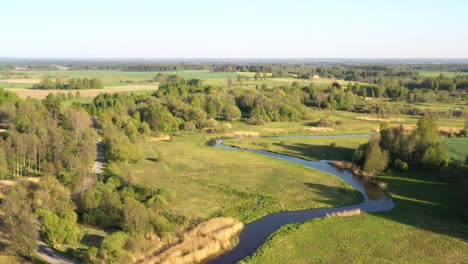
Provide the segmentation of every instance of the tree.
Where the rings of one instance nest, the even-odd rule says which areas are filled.
[[[125,201],[123,211],[124,220],[123,221],[123,227],[126,231],[140,233],[147,233],[151,231],[150,229],[151,227],[149,216],[146,207],[142,204],[136,200],[132,198],[127,198]]]
[[[237,106],[233,105],[227,105],[224,110],[223,113],[223,119],[232,121],[240,117],[241,117],[241,112],[239,108]]]
[[[21,184],[15,184],[10,191],[7,196],[4,203],[5,212],[4,219],[6,228],[9,232],[10,237],[13,242],[14,248],[19,251],[22,255],[30,257],[31,259],[34,252],[37,247],[38,228],[35,222],[36,220],[35,216],[32,210],[31,200],[25,187]]]
[[[465,111],[464,116],[465,119],[464,124],[464,129],[467,130],[468,130],[468,111]]]
[[[233,82],[231,78],[229,77],[228,76],[227,83],[228,87],[231,88],[232,88],[233,84]]]
[[[367,172],[374,173],[378,173],[382,172],[388,167],[389,159],[388,151],[382,149],[378,143],[378,142],[375,138],[374,141],[371,141],[368,147],[366,154],[366,159],[364,163],[364,170]]]
[[[256,81],[259,80],[260,76],[260,73],[258,72],[256,72],[254,76],[254,78]]]
[[[34,197],[35,203],[35,207],[52,212],[60,217],[63,217],[74,211],[75,205],[71,200],[69,190],[65,187],[55,178],[51,176],[46,176],[40,179],[38,190],[35,193]]]
[[[237,80],[240,86],[241,86],[242,88],[243,84],[244,77],[240,75],[237,75]]]
[[[123,257],[127,254],[126,250],[124,248],[129,238],[128,234],[125,233],[125,232],[119,231],[105,237],[101,244],[101,248],[107,259],[112,263],[117,260]]]
[[[1,145],[0,146],[0,177],[3,181],[6,176],[8,172],[8,170],[7,157],[5,152]]]
[[[40,230],[42,235],[46,242],[50,243],[54,245],[66,243],[67,244],[74,245],[78,244],[78,243],[81,238],[81,233],[76,223],[77,219],[77,215],[73,212],[67,212],[64,216],[60,217],[52,212],[51,211],[39,209],[37,213],[40,217],[42,222]]]

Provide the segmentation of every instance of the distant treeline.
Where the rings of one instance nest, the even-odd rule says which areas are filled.
[[[103,83],[100,79],[96,78],[92,78],[90,79],[86,78],[80,79],[82,78],[70,78],[69,80],[65,81],[59,78],[55,79],[46,78],[39,84],[35,84],[32,89],[45,89],[43,90],[52,89],[74,90],[87,89],[103,89]]]

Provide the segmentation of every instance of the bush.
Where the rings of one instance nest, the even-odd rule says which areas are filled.
[[[334,142],[333,141],[330,145],[330,147],[336,147],[336,143]]]
[[[192,131],[196,130],[196,127],[194,123],[189,121],[185,122],[184,122],[183,126],[183,130],[186,131]]]
[[[262,119],[257,117],[251,117],[247,119],[244,121],[248,124],[253,125],[264,125],[265,123],[266,122]]]
[[[407,171],[408,169],[408,164],[405,162],[399,159],[396,159],[394,163],[395,168],[396,168],[401,171]]]
[[[467,129],[462,129],[460,132],[460,137],[467,137],[468,132]]]
[[[327,119],[320,119],[317,123],[318,126],[321,127],[333,127],[335,123],[331,120]]]

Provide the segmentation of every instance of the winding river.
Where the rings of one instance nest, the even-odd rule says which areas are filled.
[[[325,217],[329,213],[351,209],[359,208],[361,211],[370,213],[375,212],[387,211],[393,208],[394,204],[392,200],[385,192],[381,191],[375,186],[355,176],[349,171],[338,169],[328,163],[328,160],[310,161],[295,157],[259,150],[244,149],[228,146],[222,144],[223,140],[217,140],[213,146],[217,148],[236,151],[246,151],[261,154],[270,157],[300,164],[332,174],[342,179],[351,185],[363,194],[364,200],[361,204],[331,208],[323,208],[294,211],[281,212],[268,215],[246,225],[239,235],[239,243],[232,249],[214,258],[207,261],[207,263],[235,263],[244,258],[252,255],[266,240],[269,236],[279,228],[284,225],[292,223],[302,223],[308,220]],[[352,137],[358,137],[369,136],[368,134],[362,135],[313,136],[282,136],[273,138],[329,138]]]

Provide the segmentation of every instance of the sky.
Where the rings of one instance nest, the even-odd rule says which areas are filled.
[[[0,0],[0,57],[45,58],[468,58],[468,0],[423,1],[417,0],[384,0],[380,1],[358,0],[290,0],[286,1],[272,0],[204,0],[192,1],[174,0],[170,1],[150,0]]]

